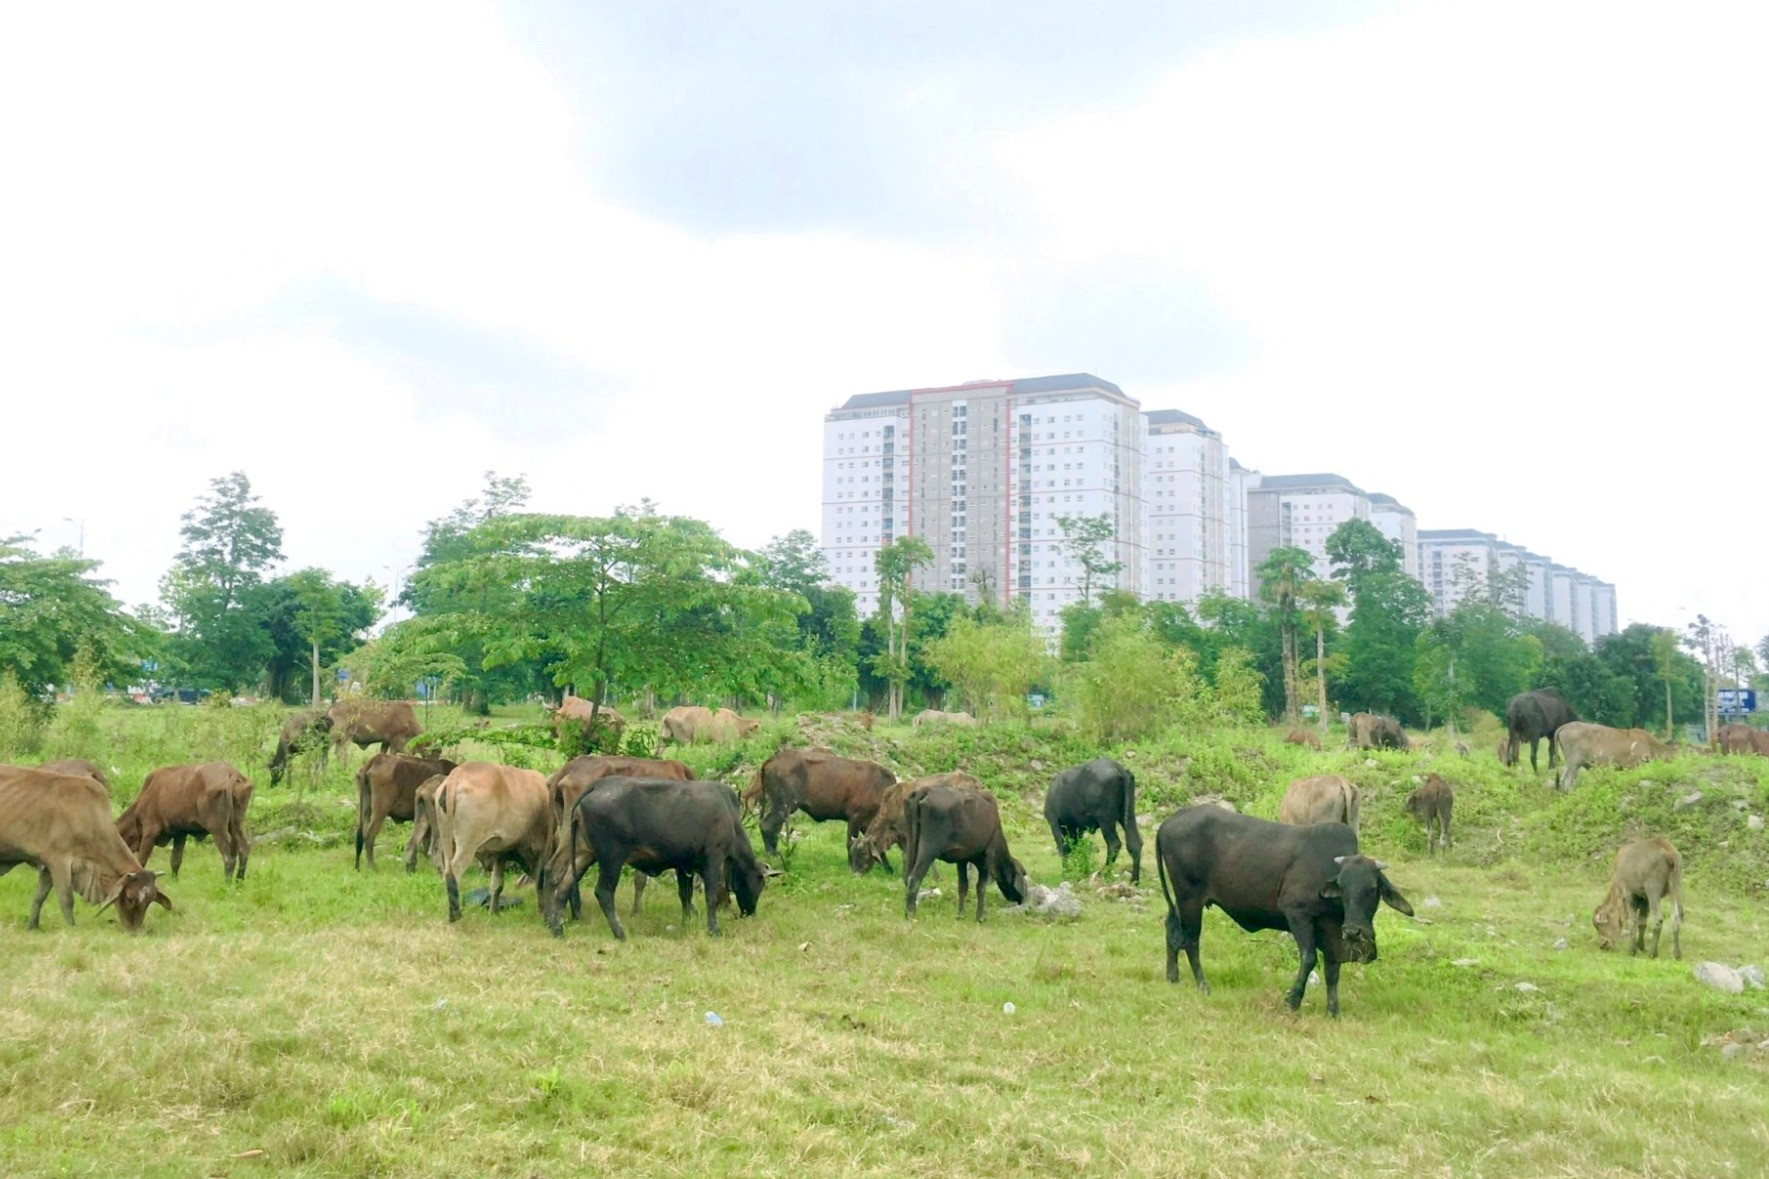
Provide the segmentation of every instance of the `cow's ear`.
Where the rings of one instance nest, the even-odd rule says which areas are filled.
[[[153,902],[161,905],[169,911],[174,909],[173,903],[167,894],[156,890]]]
[[[1379,888],[1381,900],[1396,910],[1408,916],[1413,916],[1414,912],[1410,904],[1402,894],[1391,884],[1385,876],[1379,875]]]

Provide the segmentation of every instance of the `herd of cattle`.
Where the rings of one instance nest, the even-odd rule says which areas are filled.
[[[1023,904],[1031,890],[1025,868],[1010,852],[995,798],[974,776],[958,771],[902,781],[876,763],[785,747],[766,760],[742,794],[720,782],[702,781],[680,760],[588,754],[552,774],[487,762],[457,763],[403,752],[419,730],[409,704],[356,702],[290,720],[269,766],[276,781],[295,753],[351,743],[383,747],[357,771],[356,866],[374,868],[377,838],[388,820],[412,824],[404,855],[408,873],[426,856],[443,877],[450,922],[462,917],[461,877],[476,862],[490,874],[486,905],[499,911],[507,866],[533,880],[541,916],[561,936],[566,912],[581,916],[580,879],[595,866],[595,897],[615,937],[625,939],[614,896],[623,868],[634,868],[634,912],[648,879],[673,869],[685,920],[693,915],[693,883],[699,877],[709,933],[726,903],[751,916],[774,869],[758,858],[742,821],[753,807],[766,854],[774,856],[791,815],[845,823],[850,869],[862,875],[901,851],[905,914],[915,916],[922,880],[937,860],[956,865],[960,916],[976,870],[976,921],[984,920],[986,890],[992,881],[1009,903]],[[1183,950],[1198,988],[1208,990],[1198,953],[1203,910],[1214,904],[1245,930],[1286,930],[1298,944],[1301,966],[1285,1000],[1296,1008],[1319,958],[1331,1014],[1337,1014],[1340,966],[1377,958],[1374,916],[1380,904],[1412,914],[1382,863],[1359,852],[1360,789],[1342,776],[1320,775],[1291,782],[1274,823],[1209,803],[1185,807],[1159,824],[1155,855],[1166,906],[1166,973],[1175,982]],[[227,880],[244,879],[251,849],[244,822],[253,783],[226,761],[168,767],[149,773],[137,798],[114,820],[104,773],[87,761],[61,761],[35,767],[0,766],[0,875],[22,863],[40,872],[28,928],[52,890],[71,925],[75,892],[138,932],[149,905],[174,906],[146,864],[155,846],[171,845],[171,875],[178,876],[187,839],[215,841]],[[1107,870],[1127,850],[1132,884],[1140,883],[1142,849],[1134,774],[1103,757],[1059,772],[1047,792],[1043,809],[1058,856],[1097,830],[1105,838]],[[1514,766],[1523,745],[1548,740],[1550,769],[1562,757],[1561,787],[1570,788],[1580,766],[1636,764],[1669,751],[1646,733],[1579,723],[1556,693],[1533,691],[1512,700],[1501,759]],[[1650,925],[1654,957],[1668,901],[1674,954],[1680,956],[1681,860],[1662,838],[1628,842],[1618,853],[1609,893],[1592,917],[1604,948],[1626,937],[1638,953]],[[1454,789],[1433,772],[1403,802],[1426,831],[1428,853],[1450,848]],[[757,724],[724,710],[677,709],[664,717],[666,740],[735,740]],[[1358,714],[1351,726],[1352,745],[1405,747],[1407,737],[1391,719]],[[1769,754],[1769,741],[1750,731],[1721,736],[1723,749]]]

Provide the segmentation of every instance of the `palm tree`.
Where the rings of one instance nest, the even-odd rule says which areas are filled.
[[[1304,582],[1316,580],[1313,557],[1305,550],[1293,547],[1281,547],[1271,551],[1256,571],[1260,582],[1260,597],[1271,606],[1270,615],[1279,628],[1282,650],[1286,721],[1295,726],[1298,716],[1298,677],[1297,631],[1298,625],[1297,596],[1299,588]]]

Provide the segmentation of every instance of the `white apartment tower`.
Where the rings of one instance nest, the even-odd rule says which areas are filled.
[[[1149,575],[1145,592],[1149,598],[1193,604],[1209,590],[1231,591],[1231,512],[1230,458],[1220,435],[1195,417],[1173,409],[1145,412],[1148,428],[1143,466]]]
[[[1469,593],[1479,589],[1492,574],[1521,567],[1527,571],[1522,608],[1524,616],[1551,622],[1568,629],[1593,646],[1602,636],[1619,632],[1614,586],[1477,529],[1421,530],[1418,543],[1421,576],[1439,616],[1449,613]]]
[[[1254,571],[1276,547],[1295,547],[1306,551],[1313,557],[1317,577],[1330,578],[1333,569],[1325,554],[1325,541],[1340,525],[1351,519],[1371,519],[1371,499],[1360,489],[1342,476],[1328,473],[1260,477],[1257,487],[1250,487],[1247,493],[1249,568]],[[1250,577],[1251,588],[1257,593],[1257,575]]]
[[[1368,496],[1370,508],[1370,521],[1390,541],[1400,546],[1403,557],[1403,570],[1417,580],[1421,576],[1418,563],[1417,528],[1415,514],[1393,497],[1382,493],[1372,493]]]

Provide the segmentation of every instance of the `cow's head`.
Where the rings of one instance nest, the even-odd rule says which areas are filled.
[[[1626,933],[1626,905],[1619,896],[1614,892],[1593,911],[1592,919],[1598,938],[1599,949],[1609,950],[1619,941],[1624,940]]]
[[[736,897],[740,913],[746,917],[754,914],[766,880],[763,865],[752,856],[728,858],[726,866],[729,886]]]
[[[1022,863],[1012,857],[1008,858],[1012,868],[1011,876],[1002,876],[998,881],[998,886],[1004,897],[1012,904],[1024,904],[1030,887],[1030,882]]]
[[[739,717],[736,723],[739,737],[746,739],[755,735],[761,727],[761,722],[755,719]]]
[[[158,889],[159,873],[142,869],[124,876],[100,906],[98,912],[114,906],[117,911],[120,923],[127,932],[138,933],[143,931],[145,914],[150,903],[158,903],[170,911],[174,907],[169,897]]]
[[[1411,906],[1384,875],[1385,864],[1361,855],[1335,856],[1338,873],[1320,893],[1324,898],[1340,900],[1343,913],[1341,927],[1348,960],[1360,962],[1376,961],[1377,947],[1373,921],[1379,903],[1383,903],[1408,916],[1414,915]]]

